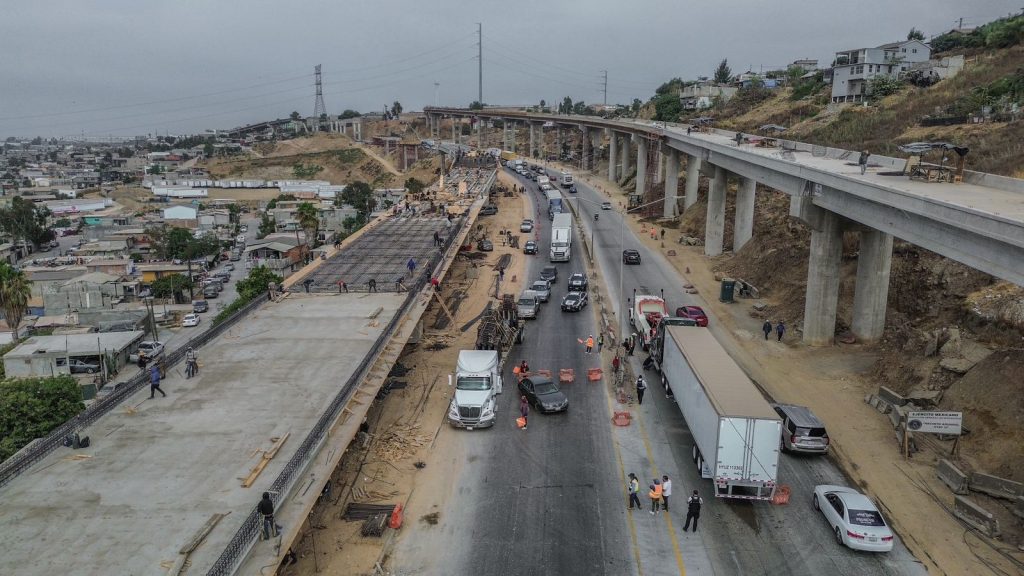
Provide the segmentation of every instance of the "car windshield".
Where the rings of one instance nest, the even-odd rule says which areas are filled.
[[[460,390],[473,390],[477,391],[488,390],[490,387],[490,382],[488,377],[461,377],[457,379],[456,388]]]
[[[526,297],[518,299],[518,303],[519,305],[528,306],[533,306],[536,302],[536,300],[532,298],[524,298]]]
[[[579,295],[568,295],[565,300],[568,303],[572,304],[576,303],[579,299]]]
[[[550,382],[540,382],[535,384],[534,390],[537,395],[545,395],[555,393],[559,391],[557,387],[554,383]]]
[[[548,286],[546,282],[535,282],[531,287],[531,289],[535,290],[544,291],[548,290]]]
[[[849,509],[849,515],[850,521],[853,525],[880,527],[886,525],[879,512],[872,510],[861,510]]]

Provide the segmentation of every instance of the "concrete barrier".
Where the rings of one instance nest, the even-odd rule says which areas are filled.
[[[986,535],[993,538],[1000,536],[1000,532],[998,520],[992,514],[981,507],[962,496],[955,496],[953,513],[957,517]]]
[[[970,491],[981,492],[997,498],[1011,499],[1011,500],[1024,495],[1024,484],[1017,482],[978,472],[975,472],[970,475],[969,486]]]
[[[869,405],[876,409],[880,414],[888,414],[892,408],[891,404],[877,396],[872,394],[867,396],[866,401]]]
[[[903,413],[899,406],[894,405],[891,410],[888,414],[893,427],[898,428],[903,420],[904,420]]]
[[[878,396],[889,403],[895,406],[902,406],[908,402],[903,396],[884,386],[880,386],[879,389]]]
[[[1018,496],[1015,505],[1012,510],[1013,514],[1017,516],[1022,519],[1024,519],[1024,496]]]
[[[954,494],[961,495],[969,494],[967,475],[949,461],[945,459],[940,459],[936,471],[938,478],[950,488]]]

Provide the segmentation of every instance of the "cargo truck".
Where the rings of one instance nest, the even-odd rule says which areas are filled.
[[[452,426],[469,429],[493,426],[495,422],[496,402],[496,395],[502,392],[501,367],[498,350],[460,350],[455,375],[449,375],[449,385],[454,379],[454,396],[450,405],[448,419]]]
[[[549,220],[553,220],[555,215],[563,212],[563,199],[561,193],[557,190],[548,190],[545,195],[548,202],[548,214]]]
[[[550,254],[550,262],[570,262],[571,254],[572,230],[572,215],[566,212],[557,214],[554,217],[551,229]]]
[[[774,494],[777,480],[781,420],[751,381],[708,330],[690,326],[666,326],[663,359],[660,366],[663,385],[673,394],[693,437],[692,459],[702,478],[712,479],[716,497],[756,500],[770,500]]]
[[[639,339],[643,350],[648,350],[651,342],[655,335],[658,324],[664,318],[668,316],[667,306],[663,297],[646,294],[639,294],[634,290],[632,305],[629,310],[629,318]]]

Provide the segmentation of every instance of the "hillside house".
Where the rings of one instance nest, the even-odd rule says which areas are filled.
[[[836,53],[836,62],[833,68],[832,103],[853,102],[865,101],[870,94],[870,81],[877,76],[899,77],[915,63],[930,60],[930,47],[918,39],[886,44],[873,48],[863,48]]]
[[[734,96],[738,89],[733,86],[720,86],[707,83],[693,84],[683,87],[680,94],[680,99],[683,109],[688,110],[696,110],[710,108],[714,103],[716,99],[726,102]]]

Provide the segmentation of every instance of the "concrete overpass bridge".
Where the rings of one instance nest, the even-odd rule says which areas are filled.
[[[838,298],[843,232],[856,230],[861,237],[851,331],[862,341],[876,341],[883,333],[894,236],[1012,283],[1024,286],[1024,180],[968,171],[960,184],[916,182],[903,175],[906,159],[872,155],[867,173],[861,176],[856,152],[781,139],[773,149],[736,144],[735,132],[719,130],[689,132],[689,125],[533,113],[510,110],[475,110],[448,108],[426,108],[425,113],[433,134],[440,138],[441,118],[501,120],[507,131],[522,123],[530,133],[528,156],[545,158],[544,127],[556,131],[556,149],[561,149],[562,137],[579,133],[583,170],[593,170],[592,152],[607,139],[609,155],[608,178],[614,182],[629,174],[635,157],[637,193],[648,202],[649,180],[664,180],[664,217],[671,218],[696,204],[699,173],[710,177],[704,252],[711,257],[723,253],[728,179],[738,180],[732,249],[739,250],[752,236],[756,187],[757,183],[789,194],[792,214],[812,228],[803,337],[805,344],[826,345],[833,341]],[[677,197],[679,170],[686,169],[684,197]],[[478,142],[482,142],[482,122],[476,123]],[[458,142],[457,122],[453,122],[453,138]]]

